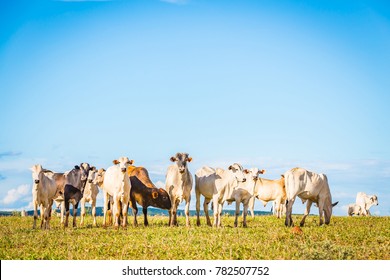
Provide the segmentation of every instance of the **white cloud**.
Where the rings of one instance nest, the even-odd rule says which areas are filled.
[[[25,184],[24,185],[20,185],[20,186],[14,189],[9,190],[7,193],[7,194],[3,200],[2,199],[3,204],[9,204],[13,203],[18,200],[25,197],[25,196],[30,194],[30,190],[31,188],[29,185]]]

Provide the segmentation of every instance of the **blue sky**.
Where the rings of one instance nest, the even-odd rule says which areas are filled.
[[[192,174],[203,165],[225,168],[233,162],[238,162],[249,168],[255,166],[267,170],[264,178],[277,179],[281,173],[297,166],[328,175],[334,201],[341,201],[334,211],[335,215],[346,215],[345,206],[354,201],[358,191],[378,195],[379,205],[371,210],[378,215],[390,215],[390,127],[389,123],[390,87],[390,5],[385,1],[247,1],[155,0],[132,1],[1,1],[0,6],[0,130],[0,209],[30,209],[32,180],[29,168],[38,162],[46,168],[64,172],[83,161],[106,169],[116,157],[127,156],[150,171],[152,179],[159,186],[163,184],[170,157],[177,152],[188,152],[194,159],[190,166]],[[293,212],[301,212],[302,206],[297,203]],[[265,210],[258,202],[256,209]]]

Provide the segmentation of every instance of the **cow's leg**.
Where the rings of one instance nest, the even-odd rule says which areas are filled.
[[[68,222],[70,210],[69,201],[68,199],[65,199],[65,218],[64,227],[68,227]]]
[[[38,209],[37,211],[38,206],[36,201],[35,200],[33,204],[34,212],[34,216],[33,229],[37,228],[36,227],[36,222],[38,218]]]
[[[322,225],[323,223],[324,208],[324,204],[321,200],[320,198],[318,203],[319,217],[319,225]]]
[[[219,205],[218,200],[217,198],[213,198],[213,215],[214,217],[213,226],[218,227],[219,225],[219,211],[218,209]]]
[[[80,202],[81,205],[80,226],[84,226],[85,211],[85,198],[82,198]]]
[[[92,202],[92,210],[93,222],[93,226],[97,227],[95,226],[97,226],[96,213],[96,199],[93,199]]]
[[[144,226],[148,226],[147,211],[147,207],[143,207],[144,221]]]
[[[44,225],[45,210],[43,204],[40,205],[40,209],[41,225],[41,229],[43,229]]]
[[[198,189],[196,187],[195,191],[196,197],[196,208],[197,222],[196,222],[198,227],[199,225],[200,227],[200,215],[199,217],[200,213],[200,193]],[[206,202],[206,197],[205,200]]]
[[[172,203],[172,204],[170,221],[170,226],[176,226],[178,225],[177,218],[177,210],[179,202],[177,199]]]
[[[245,202],[244,201],[243,208],[243,227],[245,227],[246,229],[247,225],[246,220],[248,212],[249,201]]]
[[[53,200],[49,203],[48,212],[48,216],[47,229],[50,229],[51,211],[52,213]]]
[[[107,220],[108,208],[108,203],[110,203],[108,196],[108,195],[105,191],[104,194],[104,199],[103,216],[103,221],[102,226],[106,228],[107,222],[106,218]]]
[[[61,215],[60,213],[61,219],[61,225],[64,225],[65,207],[65,201],[64,199],[61,203],[61,207],[60,211]]]
[[[238,217],[240,213],[240,201],[236,200],[235,203],[236,204],[235,215],[234,227],[237,227],[238,223]]]
[[[293,226],[292,213],[292,209],[295,199],[295,197],[291,198],[291,199],[286,201],[286,214],[285,225],[288,226]]]
[[[255,218],[254,212],[255,196],[252,196],[249,200],[248,205],[250,213],[252,218]]]
[[[218,212],[219,222],[218,220],[219,224],[218,227],[221,227],[222,225],[221,218],[223,205],[221,202],[219,205],[218,203],[218,207],[217,210],[218,208]]]
[[[137,218],[138,210],[135,199],[132,198],[130,203],[131,205],[133,216],[133,226],[136,227],[138,226]]]
[[[191,196],[190,194],[186,200],[185,210],[186,222],[186,226],[189,227],[190,225],[189,211]]]
[[[120,202],[118,198],[117,200],[117,197],[112,198],[114,199],[113,215],[114,217],[114,227],[116,230],[119,229],[120,207]]]
[[[312,201],[308,200],[306,206],[305,212],[303,217],[300,223],[300,226],[303,227],[305,222],[306,217],[310,214],[310,210],[312,203]]]
[[[122,226],[124,228],[126,228],[128,223],[128,202],[121,202],[122,208],[122,219],[123,217]]]
[[[207,199],[205,198],[203,206],[204,206],[204,210],[206,218],[207,224],[208,226],[212,226],[209,215],[208,204],[209,206],[210,199]]]
[[[78,202],[74,204],[73,205],[73,227],[77,227],[76,221],[78,206],[79,202]]]

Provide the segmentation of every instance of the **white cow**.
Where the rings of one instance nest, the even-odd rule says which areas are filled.
[[[275,180],[271,180],[258,177],[255,185],[254,192],[254,196],[250,204],[250,209],[252,214],[254,211],[254,198],[258,199],[262,202],[264,207],[266,206],[269,201],[274,201],[273,210],[276,216],[280,218],[283,212],[283,205],[285,204],[286,198],[285,181],[283,176],[279,179]],[[265,170],[261,170],[263,171],[261,174],[265,173]]]
[[[187,163],[192,161],[192,158],[186,153],[175,153],[177,154],[169,159],[175,163],[168,167],[166,177],[165,188],[169,195],[172,205],[169,211],[169,226],[177,226],[177,209],[179,204],[184,200],[186,201],[185,210],[186,222],[186,226],[190,226],[189,213],[189,209],[191,197],[191,193],[193,182],[192,175],[188,169]]]
[[[353,203],[348,205],[348,214],[349,216],[358,215],[358,216],[362,214],[362,210],[361,206],[356,204],[357,203]]]
[[[208,205],[211,200],[213,201],[214,222],[213,225],[217,227],[221,227],[221,214],[224,202],[233,202],[235,197],[232,197],[234,188],[238,187],[238,182],[246,182],[241,164],[235,163],[226,170],[220,168],[214,169],[207,166],[203,167],[196,172],[195,177],[196,208],[197,214],[197,225],[200,226],[199,210],[200,212],[200,195],[204,195],[204,208],[207,224],[211,226],[211,223],[208,212]]]
[[[368,195],[363,192],[358,192],[356,198],[356,204],[360,206],[361,208],[361,214],[364,216],[371,216],[371,214],[369,210],[373,205],[379,205],[378,200],[376,195]]]
[[[236,204],[235,219],[234,226],[237,227],[238,223],[238,217],[240,213],[240,203],[244,204],[243,205],[243,214],[242,212],[243,220],[243,227],[247,227],[246,218],[248,211],[249,204],[251,200],[254,196],[255,185],[259,174],[262,174],[264,170],[260,170],[257,168],[252,168],[243,170],[244,176],[244,182],[238,182],[238,186],[233,189],[232,197]]]
[[[53,177],[53,172],[43,169],[41,165],[37,164],[30,168],[32,172],[33,185],[32,192],[33,197],[34,219],[33,228],[36,229],[36,221],[38,218],[38,214],[37,210],[40,206],[41,224],[41,229],[49,229],[50,227],[51,210],[53,202],[53,198],[55,197],[57,190],[56,183]]]
[[[92,167],[89,172],[88,175],[87,182],[86,182],[84,190],[82,199],[80,200],[81,208],[81,218],[80,225],[83,226],[84,224],[85,212],[86,214],[85,207],[85,203],[91,203],[93,220],[93,226],[96,226],[96,201],[99,190],[98,186],[94,181],[96,177],[97,171],[96,167]]]
[[[307,202],[305,213],[299,225],[303,227],[306,217],[309,215],[311,206],[313,202],[317,204],[319,209],[319,224],[323,225],[323,214],[325,218],[325,224],[329,224],[332,213],[332,209],[338,202],[332,204],[332,198],[327,178],[325,174],[319,174],[308,171],[302,168],[294,168],[284,173],[287,199],[286,210],[286,215],[285,226],[293,226],[292,216],[292,208],[297,196],[301,199],[303,203]]]
[[[104,216],[103,221],[103,226],[112,225],[112,217],[113,199],[107,192],[103,190],[103,196],[105,199],[107,195],[107,201],[104,202],[103,212]],[[97,185],[99,188],[103,189],[103,184],[106,170],[102,168],[97,171],[97,172],[93,181],[93,184]]]
[[[103,226],[107,225],[106,224],[107,208],[111,195],[113,202],[113,207],[114,225],[115,229],[119,228],[120,213],[122,213],[123,219],[122,223],[122,227],[127,227],[127,217],[129,201],[130,195],[131,185],[129,177],[127,173],[127,167],[135,161],[130,160],[126,157],[121,157],[118,159],[113,161],[114,165],[109,167],[105,172],[104,178],[102,186],[104,195],[104,217]]]

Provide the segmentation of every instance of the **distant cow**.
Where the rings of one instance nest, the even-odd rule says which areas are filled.
[[[279,179],[275,180],[271,180],[258,177],[255,185],[253,201],[252,200],[250,205],[251,209],[253,213],[254,199],[255,198],[259,199],[262,202],[264,207],[265,207],[270,200],[275,202],[273,209],[277,217],[280,218],[282,214],[283,205],[285,204],[286,198],[285,181],[283,176]],[[263,169],[263,173],[265,172]]]
[[[352,203],[354,204],[349,204],[348,207],[348,215],[351,216],[356,215],[358,216],[362,214],[362,210],[361,206],[356,204],[357,203]]]
[[[127,171],[128,166],[132,164],[134,160],[130,160],[126,157],[121,157],[118,159],[113,161],[114,165],[109,167],[105,172],[104,179],[102,186],[104,194],[104,219],[103,226],[107,225],[106,224],[106,220],[108,208],[110,197],[111,197],[113,201],[113,206],[114,226],[117,230],[119,227],[120,216],[122,215],[123,219],[122,223],[122,227],[127,227],[127,220],[128,206],[130,199],[130,195],[131,185],[129,177]]]
[[[128,174],[130,178],[131,185],[130,198],[131,205],[133,212],[134,218],[133,225],[138,226],[137,217],[138,210],[137,203],[143,208],[144,220],[144,225],[148,226],[147,212],[147,208],[150,206],[156,207],[162,209],[170,210],[171,206],[171,201],[169,195],[165,190],[161,188],[157,188],[152,182],[149,177],[148,171],[142,167],[129,166],[127,170]]]
[[[273,215],[278,217],[279,218],[284,215],[286,215],[286,206],[285,202],[280,204],[279,205],[279,210],[277,210],[277,202],[274,200],[272,203],[272,211]]]
[[[184,200],[186,204],[185,206],[186,226],[190,226],[189,213],[189,209],[191,197],[191,193],[193,182],[192,175],[190,171],[188,170],[187,163],[192,161],[192,159],[188,153],[177,153],[169,159],[174,163],[168,167],[166,177],[165,188],[168,193],[169,194],[172,206],[169,212],[169,226],[177,226],[177,209],[179,204]]]
[[[96,175],[98,171],[97,171],[96,167],[92,167],[89,171],[87,180],[84,188],[83,195],[80,201],[81,207],[81,218],[80,225],[83,226],[84,224],[84,219],[86,211],[85,208],[85,203],[91,203],[92,211],[93,222],[93,226],[96,226],[97,222],[96,221],[96,201],[99,190],[98,185],[94,182]]]
[[[50,227],[51,210],[54,198],[57,191],[56,183],[52,176],[53,176],[53,172],[42,168],[42,165],[36,164],[30,169],[32,172],[33,185],[32,192],[33,197],[34,219],[33,228],[36,229],[36,221],[38,218],[38,214],[37,210],[40,206],[41,224],[41,229],[49,229]]]
[[[363,192],[359,192],[358,194],[357,192],[356,203],[356,204],[360,206],[361,208],[361,214],[364,216],[371,216],[371,214],[369,210],[373,205],[379,205],[377,196],[375,195],[368,195]]]
[[[243,168],[239,163],[234,163],[226,170],[220,168],[214,169],[205,165],[195,173],[195,187],[196,201],[197,223],[198,227],[200,223],[199,213],[200,209],[200,196],[204,195],[204,208],[207,224],[211,226],[211,223],[208,212],[208,205],[212,199],[213,205],[214,220],[213,225],[217,227],[221,227],[221,214],[224,202],[232,202],[235,200],[232,196],[234,188],[237,188],[239,182],[245,182],[246,180],[243,173]]]
[[[332,198],[327,178],[325,174],[319,174],[308,171],[302,168],[294,168],[284,173],[287,199],[286,210],[286,217],[285,226],[293,226],[292,216],[292,208],[297,196],[301,199],[303,203],[307,201],[305,213],[299,225],[303,227],[306,217],[309,215],[311,206],[313,202],[317,204],[319,209],[319,224],[323,225],[323,214],[325,218],[325,224],[329,224],[332,213],[332,209],[338,202],[332,204]]]
[[[104,168],[100,168],[95,175],[95,180],[94,178],[93,183],[103,190],[104,203],[103,212],[104,217],[103,218],[103,226],[112,225],[112,217],[113,199],[103,188],[103,184],[106,170]],[[106,198],[107,196],[107,200],[106,202]]]
[[[90,166],[86,162],[79,165],[81,166],[76,165],[72,170],[64,173],[65,180],[64,195],[64,201],[63,203],[66,211],[65,216],[64,227],[68,227],[68,222],[70,210],[70,204],[74,205],[73,206],[73,227],[76,227],[76,221],[78,205],[83,196],[84,189],[88,176]]]

